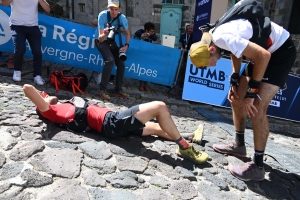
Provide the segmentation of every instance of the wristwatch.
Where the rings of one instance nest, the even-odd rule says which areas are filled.
[[[126,42],[125,47],[127,45],[129,49],[129,44],[127,43]]]

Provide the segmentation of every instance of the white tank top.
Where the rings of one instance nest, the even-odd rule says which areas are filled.
[[[37,26],[38,24],[38,0],[15,0],[11,2],[11,11],[10,20],[9,24],[12,25],[33,26]]]

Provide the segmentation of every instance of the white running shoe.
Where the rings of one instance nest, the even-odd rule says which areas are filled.
[[[34,83],[38,85],[44,85],[45,81],[42,79],[40,75],[36,75],[38,76],[34,77]]]
[[[13,78],[14,81],[19,81],[17,82],[21,81],[21,71],[14,71]]]

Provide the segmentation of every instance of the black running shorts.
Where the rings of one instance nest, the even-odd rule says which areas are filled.
[[[103,123],[101,134],[106,137],[114,138],[127,136],[132,135],[141,136],[145,125],[139,121],[139,120],[134,117],[134,114],[139,111],[139,105],[136,105],[124,111],[118,112],[108,112],[105,117]]]
[[[273,53],[272,52],[271,57],[264,75],[262,82],[264,82],[281,87],[285,84],[285,81],[293,65],[296,58],[296,49],[292,40],[291,37],[286,40],[284,44]],[[251,77],[252,75],[253,68],[253,64],[249,62],[249,64],[243,72],[242,75]]]

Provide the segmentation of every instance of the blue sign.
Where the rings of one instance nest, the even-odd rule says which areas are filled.
[[[198,29],[200,28],[199,27],[206,24],[206,23],[210,23],[211,13],[212,5],[212,1],[214,0],[197,0],[196,2],[194,20],[193,38],[193,42],[196,42],[201,40],[202,35],[202,31]]]
[[[201,102],[218,106],[232,107],[227,98],[228,93],[230,86],[229,79],[232,73],[231,60],[222,58],[218,61],[216,67],[202,68],[196,68],[191,62],[189,58],[188,58],[185,76],[184,88],[182,98],[186,100]],[[268,108],[267,115],[291,120],[296,121],[300,121],[300,78],[292,75],[289,75],[286,81],[287,85],[287,89],[285,90],[280,89],[274,97],[270,104]],[[245,68],[247,64],[243,63],[241,68],[241,72]]]
[[[90,70],[102,72],[104,63],[103,59],[94,44],[93,36],[95,32],[95,28],[78,24],[64,20],[41,14],[39,14],[39,25],[42,36],[42,46],[43,60]],[[127,52],[127,59],[125,63],[125,77],[156,83],[168,86],[172,86],[173,85],[179,63],[181,52],[179,49],[172,48],[156,44],[146,42],[131,38],[130,43],[130,47]],[[9,53],[13,53],[13,44],[10,31],[9,23],[10,7],[6,7],[0,6],[0,51]],[[32,57],[32,54],[28,42],[25,56]],[[115,74],[115,67],[113,70],[113,74]],[[125,40],[123,36],[123,44]],[[119,42],[117,38],[117,43]]]

